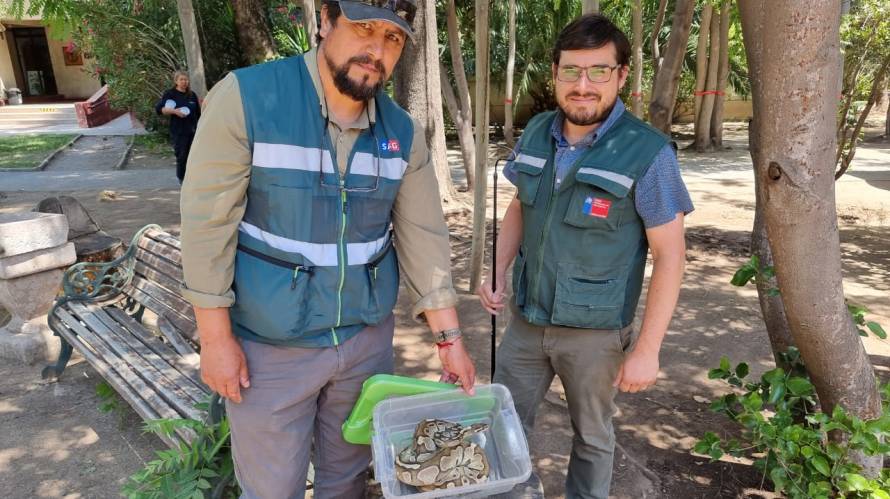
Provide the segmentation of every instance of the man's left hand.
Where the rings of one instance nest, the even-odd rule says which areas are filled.
[[[475,395],[474,385],[475,383],[475,368],[472,360],[466,351],[460,337],[453,340],[451,345],[438,348],[438,354],[442,364],[443,370],[456,376],[464,391],[471,396]]]
[[[656,383],[659,367],[658,349],[647,348],[638,343],[632,351],[626,356],[621,365],[617,377],[612,386],[619,388],[620,391],[634,393],[644,390],[652,386]]]

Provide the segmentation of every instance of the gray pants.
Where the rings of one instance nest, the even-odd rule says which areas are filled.
[[[625,353],[630,347],[634,339],[632,326],[620,330],[595,330],[564,327],[541,327],[527,323],[515,310],[497,354],[497,365],[494,381],[505,385],[510,391],[526,434],[530,435],[533,428],[537,407],[543,399],[555,375],[559,375],[565,390],[574,436],[566,483],[566,498],[605,498],[609,496],[615,440],[612,419],[617,409],[614,400],[616,389],[612,386]]]
[[[242,342],[250,375],[250,388],[242,391],[242,404],[227,402],[226,407],[232,431],[231,439],[237,479],[243,491],[242,499],[287,499],[304,497],[311,446],[314,442],[315,466],[314,498],[362,498],[366,487],[366,471],[371,458],[369,446],[349,444],[342,439],[341,429],[360,393],[362,384],[370,375],[393,372],[393,339],[394,319],[391,315],[376,326],[370,326],[339,346],[319,349],[274,346],[250,341]]]

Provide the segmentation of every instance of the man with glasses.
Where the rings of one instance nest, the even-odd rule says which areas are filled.
[[[211,90],[189,160],[181,201],[184,296],[194,305],[201,345],[202,380],[226,399],[237,478],[246,499],[303,497],[311,446],[315,465],[314,496],[322,498],[362,498],[370,455],[368,446],[348,444],[340,432],[368,376],[393,372],[393,312],[401,273],[414,317],[423,317],[432,329],[444,371],[472,394],[475,372],[461,339],[450,272],[449,239],[423,129],[381,90],[412,35],[415,0],[323,1],[318,47],[301,56],[234,71]]]
[[[604,16],[587,14],[564,28],[554,46],[552,67],[558,111],[539,114],[529,122],[504,173],[519,191],[505,214],[498,242],[499,251],[493,277],[497,291],[491,292],[491,281],[482,284],[477,292],[484,307],[492,314],[504,309],[505,273],[514,258],[512,316],[499,350],[495,381],[508,386],[528,435],[533,430],[536,409],[557,374],[565,389],[574,436],[566,484],[566,498],[606,498],[609,494],[615,438],[612,423],[616,390],[634,393],[655,384],[659,368],[659,350],[677,301],[685,262],[684,216],[693,210],[669,138],[627,112],[618,95],[627,78],[630,46],[626,36]],[[633,321],[641,292],[647,253],[651,249],[653,266],[639,338],[634,332]]]

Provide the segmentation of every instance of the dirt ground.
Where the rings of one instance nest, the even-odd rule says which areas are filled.
[[[659,381],[655,388],[640,394],[619,394],[620,413],[615,420],[618,444],[612,490],[615,498],[763,498],[775,496],[763,488],[763,478],[747,461],[728,458],[715,462],[689,453],[696,440],[708,430],[729,436],[736,430],[723,418],[709,412],[705,401],[726,392],[724,385],[707,379],[707,371],[718,364],[721,355],[749,363],[755,376],[772,367],[772,358],[753,287],[740,289],[728,285],[733,272],[747,259],[749,234],[753,219],[753,186],[743,128],[727,132],[730,149],[704,155],[681,153],[681,165],[697,210],[687,219],[688,265],[680,301],[663,348]],[[60,382],[47,385],[39,380],[40,366],[0,364],[0,496],[14,498],[49,497],[82,498],[116,497],[121,484],[163,445],[156,437],[141,434],[139,418],[127,407],[113,413],[101,413],[94,387],[101,379],[84,361],[68,369]],[[860,146],[860,161],[849,176],[837,183],[840,234],[844,253],[845,291],[851,300],[871,308],[871,319],[890,326],[890,143],[874,141]],[[156,223],[175,233],[179,229],[178,189],[140,190],[135,186],[117,192],[117,200],[100,202],[100,191],[93,189],[65,192],[78,198],[107,231],[127,240],[143,224]],[[572,432],[558,380],[540,408],[536,430],[529,436],[533,462],[543,481],[547,497],[562,497]],[[488,382],[490,321],[473,295],[467,293],[470,222],[467,216],[450,216],[455,285],[460,290],[459,314],[483,384]],[[398,373],[435,380],[439,367],[426,330],[408,318],[404,299],[397,308],[396,361]],[[53,192],[5,190],[0,173],[0,212],[26,210]],[[890,379],[890,343],[871,338],[864,340],[880,378]],[[147,155],[148,166],[138,161],[132,168],[157,169],[157,175],[173,175],[173,165]],[[503,183],[499,190],[499,209],[504,209],[513,189]],[[502,333],[507,317],[497,320]]]

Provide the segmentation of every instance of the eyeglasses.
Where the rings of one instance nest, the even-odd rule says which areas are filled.
[[[415,17],[417,8],[414,2],[407,0],[352,0],[367,5],[392,11],[399,17],[404,20],[409,24],[412,24]]]
[[[590,83],[605,83],[610,81],[613,71],[621,67],[621,64],[613,66],[603,65],[599,65],[587,67],[569,66],[560,66],[557,70],[557,78],[559,81],[572,83],[578,81],[585,72]]]
[[[330,152],[333,147],[329,148],[330,140],[329,130],[330,118],[326,113],[321,141],[322,145],[319,157],[319,173],[320,185],[324,187],[337,189],[342,192],[374,192],[378,190],[380,177],[380,156],[379,149],[380,145],[377,143],[374,125],[370,118],[367,104],[365,110],[369,125],[369,131],[373,139],[375,154],[374,158],[375,166],[375,175],[374,185],[370,187],[348,187],[345,183],[345,177],[339,184],[330,184],[325,182],[324,162],[325,152]],[[332,167],[336,172],[337,166],[332,164]],[[332,159],[335,156],[331,154]]]

